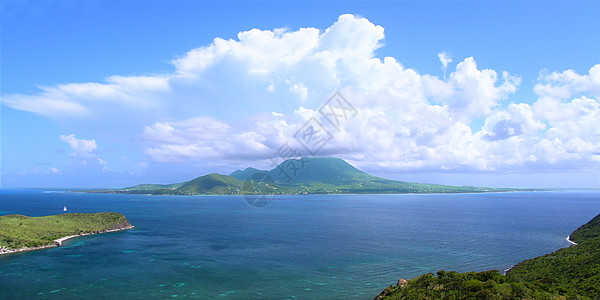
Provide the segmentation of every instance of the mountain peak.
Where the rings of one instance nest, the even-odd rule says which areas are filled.
[[[240,180],[244,180],[257,173],[264,173],[272,177],[276,182],[292,184],[298,183],[317,182],[337,183],[341,182],[354,181],[358,179],[365,179],[365,176],[374,177],[363,172],[357,169],[341,158],[329,157],[303,157],[297,158],[286,159],[274,168],[268,171],[258,169],[249,167],[243,170],[237,170],[229,175]]]
[[[359,170],[341,158],[327,157],[303,157],[298,159],[288,159],[279,164],[277,167],[269,171],[269,175],[274,178],[276,182],[285,184],[286,183],[292,184],[317,182],[334,184],[338,184],[367,179],[371,180],[377,177],[365,173]]]

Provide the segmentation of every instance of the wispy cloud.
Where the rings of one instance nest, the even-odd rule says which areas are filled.
[[[93,156],[95,151],[97,147],[95,140],[77,139],[73,133],[68,135],[61,135],[60,140],[70,145],[71,149],[75,151],[70,154],[72,156],[90,157]]]
[[[447,68],[449,63],[453,62],[453,60],[449,54],[444,51],[439,53],[438,54],[438,59],[439,57],[441,64],[442,62],[442,69],[444,73],[444,79],[446,78],[446,74]]]
[[[73,152],[69,154],[70,157],[77,160],[82,164],[86,165],[90,160],[102,166],[102,171],[108,171],[107,162],[103,159],[98,156],[96,151],[97,147],[96,141],[93,139],[89,140],[76,138],[74,134],[70,134],[68,135],[61,135],[60,140],[68,144],[72,148]],[[54,173],[59,173],[52,170],[50,170]]]

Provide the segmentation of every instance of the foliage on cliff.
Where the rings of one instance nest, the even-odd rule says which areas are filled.
[[[523,261],[510,270],[506,277],[497,271],[473,272],[463,273],[440,271],[435,275],[431,273],[414,278],[402,284],[388,287],[378,295],[375,299],[597,299],[600,294],[600,214],[585,225],[576,230],[573,234],[580,243],[543,256]]]
[[[576,230],[570,235],[570,239],[574,242],[579,243],[598,237],[600,237],[600,214],[584,225],[583,225]]]
[[[599,298],[600,292],[600,214],[593,219],[575,231],[571,236],[575,236],[579,244],[562,249],[550,254],[524,261],[518,264],[509,272],[508,277],[520,281],[528,282],[540,289],[561,295],[571,297],[581,296],[593,299]]]
[[[526,283],[517,282],[501,274],[496,270],[480,272],[467,272],[469,273],[447,272],[442,270],[437,272],[437,274],[428,273],[412,279],[402,285],[391,286],[384,290],[376,299],[550,299],[552,294],[539,290]]]

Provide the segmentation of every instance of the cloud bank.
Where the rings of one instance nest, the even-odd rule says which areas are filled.
[[[420,74],[399,62],[401,58],[375,56],[376,50],[384,45],[384,28],[354,15],[343,15],[325,31],[313,28],[262,30],[256,29],[240,32],[236,39],[216,38],[210,45],[194,49],[171,61],[175,71],[168,74],[131,77],[111,76],[103,83],[73,83],[41,88],[41,93],[30,95],[2,95],[4,105],[52,118],[85,119],[91,116],[100,119],[126,115],[128,124],[138,132],[137,139],[143,144],[143,153],[149,160],[162,163],[219,161],[233,164],[262,165],[286,142],[301,150],[293,135],[312,117],[327,123],[316,110],[336,89],[356,108],[358,114],[338,128],[331,128],[334,138],[320,150],[319,155],[341,156],[358,165],[393,170],[457,172],[470,171],[536,172],[562,170],[596,170],[600,161],[600,65],[591,66],[587,75],[571,71],[541,71],[533,89],[538,98],[523,104],[507,101],[517,90],[523,79],[506,71],[479,68],[474,57],[463,58],[452,68],[453,59],[444,51],[438,55],[444,74],[443,78],[429,74]],[[95,151],[95,141],[78,140],[70,134],[60,138],[71,145],[77,156]],[[484,126],[476,127],[476,120],[483,120]]]

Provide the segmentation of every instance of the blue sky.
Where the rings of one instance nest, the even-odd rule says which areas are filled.
[[[3,1],[1,5],[1,187],[117,187],[149,182],[164,183],[183,181],[211,172],[228,173],[247,166],[271,169],[270,157],[286,142],[302,150],[292,136],[311,116],[325,122],[316,110],[337,90],[358,110],[356,117],[346,120],[340,130],[331,129],[333,137],[317,155],[342,157],[365,171],[381,176],[408,181],[495,186],[562,187],[600,187],[600,5],[598,1],[576,2],[436,2],[330,1],[322,2],[94,1]]]

